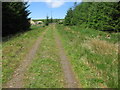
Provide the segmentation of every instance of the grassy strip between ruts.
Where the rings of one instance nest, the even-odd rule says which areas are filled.
[[[44,36],[36,55],[29,69],[26,73],[24,78],[25,84],[24,84],[26,88],[60,88],[64,87],[63,73],[61,69],[60,60],[59,56],[57,54],[57,50],[53,34],[54,33],[53,30],[52,26],[48,26],[48,30]]]
[[[45,27],[32,26],[31,29],[33,30],[28,31],[17,36],[17,35],[13,37],[9,40],[5,42],[2,43],[2,69],[3,67],[2,72],[2,80],[3,84],[7,82],[9,80],[10,80],[12,75],[14,71],[18,66],[22,60],[23,60],[25,56],[31,48],[34,43],[41,34],[44,31]]]
[[[57,25],[58,31],[60,34],[62,38],[62,41],[64,45],[65,50],[67,51],[68,55],[71,59],[71,62],[75,72],[83,88],[107,88],[105,87],[112,88],[117,88],[118,86],[118,58],[117,49],[118,51],[116,44],[112,44],[117,42],[114,38],[118,36],[113,35],[111,40],[102,39],[95,38],[95,35],[96,37],[98,33],[102,33],[100,34],[102,35],[106,34],[104,32],[94,31],[94,33],[87,33],[91,31],[92,30],[88,31],[90,29],[88,29],[84,31],[84,28],[72,27],[67,27],[59,25]],[[112,43],[109,43],[110,42]]]

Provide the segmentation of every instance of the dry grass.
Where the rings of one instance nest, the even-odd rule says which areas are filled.
[[[107,54],[112,54],[113,52],[118,53],[118,45],[117,45],[110,43],[109,43],[106,41],[101,40],[97,39],[90,39],[90,40],[85,42],[83,45],[85,47],[86,47],[92,51],[92,52],[102,54],[109,55]]]
[[[69,31],[70,31],[70,29],[67,25],[64,30]]]

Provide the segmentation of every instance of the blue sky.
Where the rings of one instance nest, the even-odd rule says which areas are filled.
[[[29,7],[28,8],[29,11],[30,9],[31,13],[29,16],[30,18],[35,19],[45,19],[47,15],[50,17],[51,17],[51,13],[52,11],[52,16],[55,20],[55,18],[59,19],[64,18],[68,9],[74,5],[74,2],[65,2],[61,3],[63,2],[59,3],[55,3],[41,2],[31,2]]]

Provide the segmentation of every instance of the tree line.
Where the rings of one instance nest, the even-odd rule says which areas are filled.
[[[116,32],[120,31],[120,2],[83,2],[79,4],[78,4],[75,2],[73,7],[71,8],[67,11],[67,15],[65,16],[65,20],[64,24],[67,25],[84,25],[85,27],[97,29],[96,30],[108,31],[112,32],[110,31]]]
[[[15,34],[19,32],[23,32],[27,30],[29,30],[30,24],[29,22],[30,18],[28,18],[28,16],[30,13],[29,9],[28,11],[27,9],[29,5],[27,5],[27,2],[3,2],[2,5],[2,36],[7,36],[13,34]]]
[[[62,24],[62,22],[59,22],[64,19],[54,19],[51,17],[50,19],[49,16],[46,16],[46,20],[44,21],[46,26],[47,26],[51,23],[55,23]]]

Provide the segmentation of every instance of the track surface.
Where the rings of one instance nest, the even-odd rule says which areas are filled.
[[[26,56],[25,58],[18,67],[14,73],[12,79],[6,83],[5,88],[22,88],[24,87],[23,82],[25,72],[26,72],[31,64],[36,53],[38,48],[39,48],[41,43],[43,39],[43,37],[47,31],[48,30],[45,30],[35,43],[29,52]],[[61,60],[60,60],[62,71],[63,69],[65,84],[66,82],[65,88],[78,88],[78,83],[75,77],[75,75],[71,67],[71,65],[64,49],[59,35],[56,28],[55,29],[55,24],[48,26],[51,27],[54,32],[53,34],[55,39],[56,45],[57,50],[58,48],[58,54]]]

